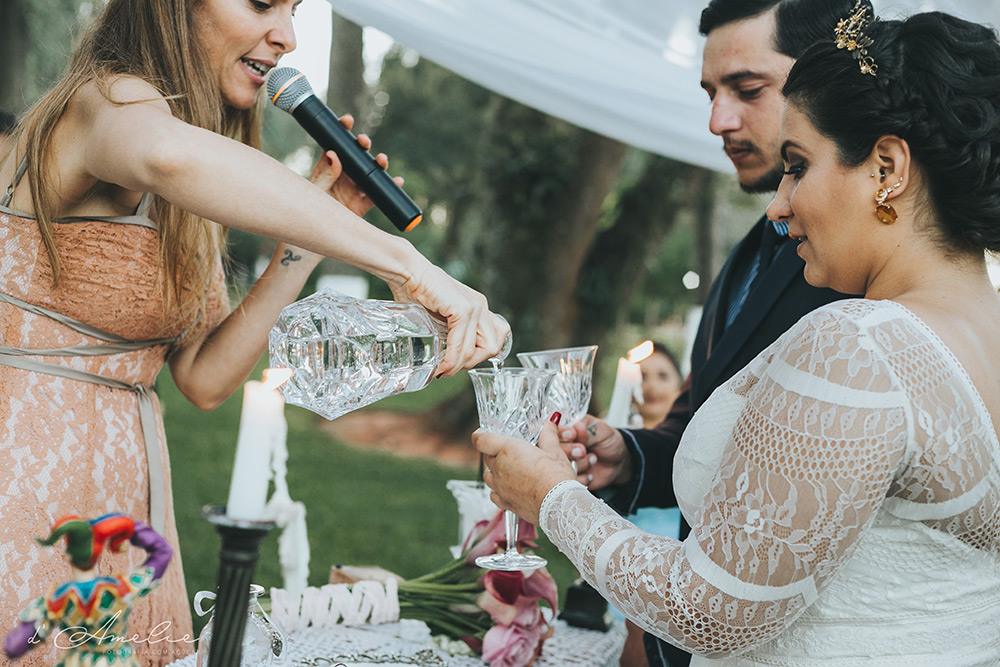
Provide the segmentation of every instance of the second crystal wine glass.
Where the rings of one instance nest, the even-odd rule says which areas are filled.
[[[502,368],[498,370],[490,369],[474,369],[469,371],[476,395],[480,425],[483,431],[520,438],[532,443],[536,443],[547,415],[545,397],[549,384],[555,375],[555,371],[546,369],[520,368]],[[477,558],[476,565],[488,569],[511,571],[536,569],[545,566],[546,560],[536,555],[519,553],[517,549],[517,534],[518,518],[513,512],[505,511],[506,552]]]
[[[517,358],[525,368],[553,369],[557,374],[549,386],[546,398],[548,412],[558,411],[563,415],[559,426],[571,426],[584,417],[587,413],[592,393],[592,377],[594,361],[598,345],[557,349],[518,353]]]

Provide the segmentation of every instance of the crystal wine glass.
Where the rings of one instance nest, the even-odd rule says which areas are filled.
[[[520,438],[535,443],[543,426],[545,417],[545,397],[549,384],[555,375],[555,371],[547,369],[519,368],[503,368],[498,369],[474,369],[469,371],[476,395],[480,425],[483,431]],[[518,553],[517,547],[518,517],[512,512],[504,511],[506,552],[477,558],[475,563],[482,568],[509,571],[533,570],[545,566],[546,560],[536,555]]]
[[[561,426],[571,426],[583,418],[587,413],[592,393],[592,378],[594,361],[598,345],[518,353],[517,357],[524,368],[537,368],[554,370],[558,373],[550,384],[546,397],[546,409],[548,413],[559,411],[562,415]]]

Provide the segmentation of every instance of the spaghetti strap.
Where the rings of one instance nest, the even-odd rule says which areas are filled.
[[[13,193],[26,171],[27,167],[27,156],[24,156],[19,163],[14,176],[10,184],[9,184],[3,197],[0,201],[0,206],[9,207],[13,197]]]
[[[148,217],[148,213],[152,203],[154,195],[150,192],[143,193],[143,195],[138,205],[134,215],[138,217]]]
[[[147,219],[147,222],[134,222],[129,224],[139,224],[158,231],[158,226],[149,219],[148,213],[151,207],[154,196],[152,192],[146,192],[142,196],[132,216],[101,216],[82,218],[78,216],[57,219],[55,222],[98,219],[110,222],[123,222],[133,217]],[[0,201],[0,206],[10,208],[14,192],[27,170],[27,156],[23,156],[19,163],[13,178]]]

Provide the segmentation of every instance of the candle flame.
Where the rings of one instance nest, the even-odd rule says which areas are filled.
[[[285,383],[293,374],[293,370],[285,368],[268,368],[263,371],[263,388],[270,390],[275,390]]]
[[[628,352],[628,361],[635,364],[640,362],[652,354],[654,346],[652,340],[646,340]]]

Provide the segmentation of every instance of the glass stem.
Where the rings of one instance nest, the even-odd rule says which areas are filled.
[[[505,510],[504,515],[506,541],[507,545],[506,550],[506,554],[511,555],[518,555],[517,545],[518,535],[518,518],[516,514],[510,511]]]

